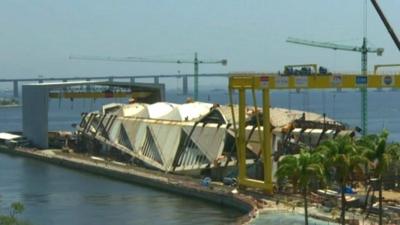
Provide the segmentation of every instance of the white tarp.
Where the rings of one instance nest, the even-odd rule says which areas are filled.
[[[10,140],[22,138],[22,136],[9,133],[2,132],[1,134],[0,132],[0,139],[5,140]]]

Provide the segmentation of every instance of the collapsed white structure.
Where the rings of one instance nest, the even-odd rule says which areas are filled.
[[[152,104],[137,103],[124,105],[120,104],[111,104],[103,106],[102,111],[85,114],[82,119],[79,130],[81,139],[89,138],[89,142],[96,141],[103,148],[111,148],[142,162],[146,165],[167,172],[198,172],[202,169],[231,166],[236,164],[236,156],[234,118],[237,118],[237,107],[222,106],[199,102],[180,104],[160,102]],[[341,125],[318,114],[277,108],[271,108],[271,123],[273,130],[273,152],[279,155],[283,148],[291,147],[285,143],[295,143],[301,140],[310,144],[315,144],[323,139],[332,137],[345,128]],[[249,109],[247,117],[248,125],[246,129],[248,138],[248,151],[247,158],[249,164],[254,163],[259,156],[259,131],[256,127],[254,110]],[[299,125],[299,121],[304,121],[313,126],[306,127]]]

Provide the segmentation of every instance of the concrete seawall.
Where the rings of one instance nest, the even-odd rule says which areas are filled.
[[[188,177],[173,175],[145,169],[141,168],[134,168],[130,166],[118,165],[104,161],[97,161],[93,160],[89,157],[72,153],[55,153],[52,151],[34,151],[27,149],[12,149],[0,146],[0,151],[6,153],[35,159],[61,166],[100,175],[127,182],[134,183],[189,197],[193,197],[217,204],[233,208],[245,214],[236,220],[236,224],[247,224],[258,215],[257,205],[257,201],[253,198],[247,195],[241,194],[232,194],[231,189],[223,186],[213,186],[207,187],[201,186],[199,180]]]

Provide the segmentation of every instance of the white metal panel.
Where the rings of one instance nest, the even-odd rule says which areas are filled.
[[[132,116],[139,117],[147,118],[148,114],[146,108],[147,104],[136,103],[134,104],[130,104],[122,106],[119,116],[130,117],[134,117]]]
[[[120,129],[121,121],[118,119],[116,119],[111,126],[108,133],[109,140],[113,142],[117,143],[119,133]]]
[[[206,124],[203,128],[203,124],[198,124],[194,130],[192,134],[191,139],[200,149],[207,157],[209,161],[213,161],[221,155],[224,147],[224,142],[226,135],[226,125],[221,125],[218,129],[217,124]]]
[[[176,105],[176,104],[164,102],[160,102],[156,103],[149,105],[146,106],[148,113],[148,117],[153,119],[157,119],[160,118],[169,113],[173,110]]]
[[[293,129],[291,133],[293,134],[294,138],[298,139],[300,134],[302,130],[301,128],[296,128],[294,129]]]
[[[101,107],[101,110],[102,114],[106,114],[107,112],[107,115],[110,110],[112,111],[115,110],[120,109],[123,105],[119,103],[108,103],[110,104],[106,104]]]
[[[139,148],[139,146],[142,146],[144,141],[145,135],[145,127],[144,123],[140,121],[128,120],[122,120],[121,122],[123,126],[124,126],[129,138],[130,143],[133,148],[134,151],[137,151]]]
[[[199,118],[207,114],[212,106],[212,104],[206,103],[195,102],[191,103],[188,103],[180,105],[176,105],[172,111],[165,115],[159,118],[171,120],[187,121],[191,121]]]
[[[179,146],[180,141],[181,137],[181,127],[174,124],[169,125],[157,124],[148,124],[149,129],[151,130],[158,148],[161,156],[163,160],[165,169],[169,169],[172,164]]]
[[[335,130],[326,130],[324,134],[324,138],[333,138],[336,132]]]
[[[316,145],[323,131],[323,129],[314,129],[309,133],[311,142],[313,145]]]

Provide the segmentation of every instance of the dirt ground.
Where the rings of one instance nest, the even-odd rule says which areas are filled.
[[[390,200],[400,202],[400,192],[390,191],[383,191],[383,196],[385,200]]]

